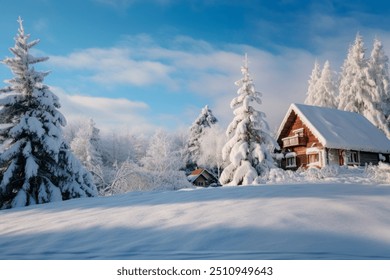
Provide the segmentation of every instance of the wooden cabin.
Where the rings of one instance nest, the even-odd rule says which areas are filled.
[[[362,115],[355,113],[328,108],[298,104],[292,104],[285,116],[281,124],[277,133],[277,142],[281,148],[280,165],[283,169],[288,169],[295,170],[300,167],[306,168],[311,167],[316,167],[320,168],[329,165],[352,165],[363,166],[366,164],[378,164],[379,161],[390,162],[390,141],[381,130],[377,128]]]
[[[218,183],[218,179],[208,171],[205,169],[200,168],[190,172],[192,173],[188,176],[187,177],[190,182],[195,186],[207,187],[211,185],[212,184],[216,184]]]

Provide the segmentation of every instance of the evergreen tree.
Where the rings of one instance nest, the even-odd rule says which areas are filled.
[[[381,64],[380,60],[386,60],[385,57],[381,57],[381,44],[374,42],[374,48],[370,59],[365,59],[365,52],[363,40],[361,36],[357,34],[355,42],[350,48],[346,59],[343,64],[340,82],[339,93],[339,109],[347,111],[356,112],[362,115],[389,136],[389,131],[387,127],[382,105],[383,99],[383,93],[386,89],[380,85],[383,83],[383,77],[379,69]]]
[[[207,105],[202,109],[201,113],[190,128],[190,133],[187,145],[186,164],[188,169],[194,169],[198,165],[198,161],[200,156],[200,145],[201,139],[205,132],[205,128],[210,128],[212,125],[217,123],[217,119]]]
[[[336,99],[337,95],[337,88],[334,76],[334,74],[331,69],[329,61],[326,61],[322,70],[320,78],[317,82],[317,95],[312,104],[309,104],[316,106],[333,108],[337,108],[337,103]]]
[[[371,95],[375,110],[366,112],[366,116],[373,124],[379,128],[390,138],[390,88],[389,65],[389,60],[383,49],[383,46],[380,40],[376,39],[374,41],[373,47],[370,58],[368,61],[368,72],[369,80],[371,87]]]
[[[270,150],[277,146],[277,144],[269,132],[269,128],[265,118],[265,114],[255,108],[256,104],[261,104],[261,94],[255,90],[255,86],[249,74],[247,56],[245,56],[245,64],[240,68],[244,77],[235,83],[240,87],[237,92],[238,96],[233,99],[231,103],[231,107],[234,111],[235,117],[228,127],[226,133],[229,140],[224,146],[222,152],[223,159],[229,163],[222,173],[220,178],[220,182],[225,185],[246,185],[260,182],[262,178],[266,178],[269,172],[270,168],[274,167],[274,162]]]
[[[363,40],[361,36],[357,34],[354,44],[349,49],[347,57],[342,67],[342,71],[340,79],[339,92],[339,109],[347,111],[356,112],[364,115],[364,112],[372,102],[367,74],[367,60],[365,57],[365,50]]]
[[[90,173],[85,170],[71,152],[62,135],[62,127],[66,122],[65,118],[58,110],[60,104],[58,99],[43,82],[48,73],[38,71],[31,65],[48,60],[48,57],[35,57],[31,55],[29,50],[39,42],[39,40],[28,42],[30,36],[24,32],[22,21],[19,17],[18,21],[19,25],[18,33],[15,39],[15,46],[9,49],[15,57],[6,59],[2,62],[9,67],[14,75],[13,79],[5,81],[10,85],[3,89],[0,98],[0,209],[27,205],[96,195],[96,188],[92,181]]]
[[[321,76],[321,71],[320,66],[317,60],[316,60],[309,80],[308,83],[308,90],[306,94],[307,95],[305,100],[304,103],[310,105],[314,105],[314,104],[318,98],[318,82]]]

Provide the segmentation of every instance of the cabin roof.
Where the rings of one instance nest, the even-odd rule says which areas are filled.
[[[200,168],[193,170],[190,175],[187,176],[187,179],[192,183],[196,181],[200,176],[202,176],[207,180],[211,178],[212,178],[217,181],[217,178],[216,180],[215,176],[205,169],[201,168]]]
[[[277,135],[277,140],[281,137],[285,137],[288,130],[297,114],[302,121],[318,139],[323,146],[329,148],[355,150],[383,153],[390,153],[390,141],[381,130],[376,127],[363,116],[357,113],[350,112],[329,108],[307,105],[292,103],[279,128]]]
[[[190,175],[200,175],[204,170],[205,172],[205,169],[199,168],[194,170],[193,170]]]

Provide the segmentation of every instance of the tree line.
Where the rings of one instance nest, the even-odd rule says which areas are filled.
[[[318,62],[316,61],[309,80],[307,95],[305,100],[305,104],[333,108],[358,113],[364,116],[377,127],[384,132],[387,137],[390,138],[390,91],[389,60],[379,39],[375,38],[370,56],[367,57],[362,36],[357,33],[354,43],[350,46],[346,57],[339,73],[332,71],[330,65],[329,60],[325,62],[322,71]]]

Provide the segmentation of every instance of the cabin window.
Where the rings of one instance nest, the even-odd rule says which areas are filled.
[[[317,153],[314,154],[314,153],[310,154],[308,156],[308,163],[318,163],[319,161],[319,154]]]
[[[205,182],[201,181],[198,181],[194,184],[197,186],[201,186],[201,187],[205,186]]]
[[[294,136],[303,137],[304,135],[304,128],[301,128],[293,130]]]
[[[358,164],[359,162],[358,152],[356,151],[348,151],[347,154],[347,160],[349,164]]]
[[[286,168],[292,168],[296,167],[296,153],[292,152],[285,154],[286,162]]]
[[[306,148],[307,159],[308,165],[313,165],[318,166],[322,165],[320,163],[321,155],[320,157],[321,151],[316,147]]]

